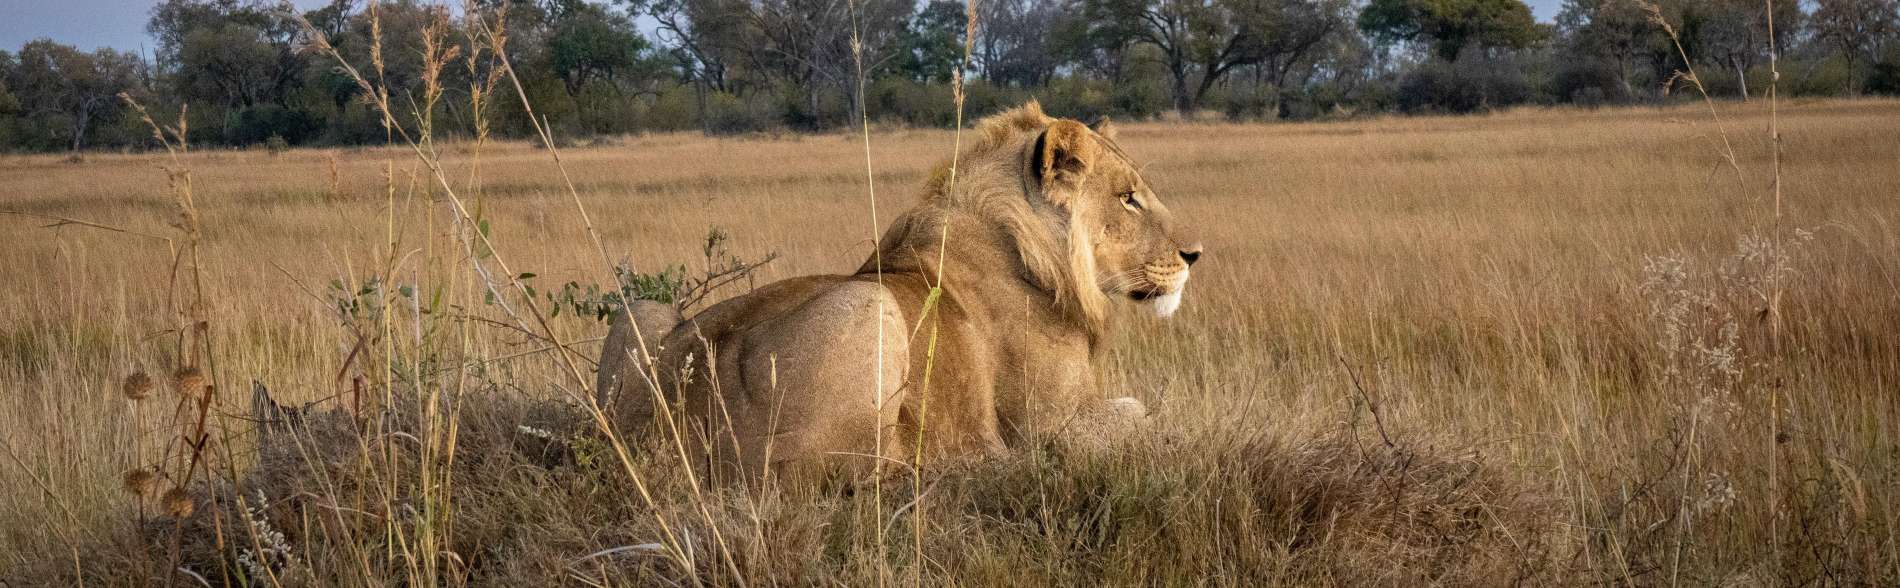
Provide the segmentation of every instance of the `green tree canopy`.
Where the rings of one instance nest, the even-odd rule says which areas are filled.
[[[104,48],[92,53],[82,52],[71,46],[41,39],[25,44],[0,85],[12,89],[17,110],[26,118],[26,123],[36,136],[58,139],[74,152],[84,148],[87,140],[100,124],[114,120],[124,110],[118,94],[140,91],[145,75],[143,64],[133,55]]]
[[[948,82],[961,63],[966,22],[965,4],[954,0],[931,0],[912,20],[900,40],[901,61],[898,68],[912,79],[921,82]]]
[[[1527,5],[1520,0],[1371,0],[1360,13],[1359,26],[1366,34],[1385,42],[1426,42],[1437,56],[1447,61],[1455,61],[1465,47],[1516,49],[1531,47],[1541,42],[1548,34],[1544,27],[1536,23]]]
[[[650,45],[638,34],[630,18],[611,12],[605,7],[576,0],[566,0],[559,3],[560,10],[555,12],[552,34],[547,41],[550,66],[553,73],[561,78],[569,95],[577,95],[587,84],[596,80],[610,80],[634,68]]]

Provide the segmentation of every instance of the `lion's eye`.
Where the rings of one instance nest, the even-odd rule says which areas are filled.
[[[1136,198],[1136,192],[1132,191],[1121,193],[1120,197],[1125,207],[1132,211],[1138,212],[1142,210],[1142,206]]]

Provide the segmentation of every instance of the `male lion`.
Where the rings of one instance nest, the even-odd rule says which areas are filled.
[[[960,156],[953,181],[947,164],[933,174],[921,203],[891,224],[873,255],[854,274],[811,276],[784,280],[720,303],[686,320],[648,302],[614,318],[600,366],[599,390],[626,430],[639,431],[655,418],[654,397],[668,400],[667,414],[681,418],[687,453],[723,478],[867,468],[877,459],[909,460],[919,448],[932,459],[974,456],[1002,450],[1027,434],[1096,435],[1104,419],[1136,419],[1146,410],[1133,398],[1103,401],[1094,384],[1090,361],[1099,346],[1111,296],[1146,302],[1164,318],[1177,310],[1200,245],[1184,233],[1114,139],[1112,129],[1046,116],[1034,101],[979,123],[980,140]],[[929,307],[931,284],[942,284],[942,295]]]

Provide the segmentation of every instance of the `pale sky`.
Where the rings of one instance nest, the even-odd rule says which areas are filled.
[[[149,57],[153,42],[144,29],[151,9],[156,2],[152,0],[0,0],[0,49],[12,52],[30,40],[45,37],[86,50],[107,47],[128,51],[142,52]],[[1548,22],[1554,18],[1561,5],[1561,0],[1527,0],[1538,20]],[[295,5],[307,9],[324,5],[326,0],[294,0]]]
[[[44,37],[85,50],[107,47],[125,51],[139,52],[142,47],[148,58],[154,42],[144,29],[152,8],[157,2],[153,0],[0,0],[0,50],[15,52],[26,42]],[[294,4],[306,9],[327,5],[326,0],[294,0]]]

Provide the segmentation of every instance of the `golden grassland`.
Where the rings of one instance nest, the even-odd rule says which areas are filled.
[[[1207,245],[1181,314],[1164,322],[1125,311],[1099,366],[1107,396],[1134,395],[1156,408],[1157,432],[1107,457],[1036,447],[979,471],[945,475],[909,509],[911,479],[868,492],[698,493],[652,455],[625,465],[523,465],[505,432],[575,389],[540,340],[515,330],[484,298],[441,192],[407,149],[194,152],[185,156],[203,235],[206,315],[223,411],[245,415],[251,379],[294,401],[330,400],[362,376],[373,390],[410,391],[432,346],[450,348],[465,433],[410,460],[384,459],[365,489],[311,475],[269,515],[293,545],[265,584],[497,583],[555,576],[570,584],[783,582],[1357,584],[1895,584],[1900,573],[1900,101],[1817,101],[1782,105],[1781,217],[1777,219],[1765,104],[1649,109],[1513,111],[1481,117],[1380,119],[1306,124],[1126,124],[1120,139],[1167,202]],[[0,577],[137,584],[170,575],[189,525],[174,526],[121,488],[121,472],[174,459],[172,395],[135,405],[118,392],[126,374],[175,370],[182,292],[167,241],[40,218],[73,218],[154,236],[178,234],[162,154],[0,157],[0,209],[40,216],[0,215],[0,448]],[[697,269],[707,228],[724,228],[737,256],[780,255],[755,281],[854,269],[872,249],[863,142],[853,134],[722,139],[655,134],[566,149],[561,156],[609,256],[648,271],[675,262]],[[549,153],[526,144],[441,146],[458,193],[487,220],[496,251],[541,290],[611,280]],[[900,213],[954,142],[950,131],[876,130],[870,136],[880,222]],[[373,275],[423,293],[375,292],[380,315],[339,320],[332,281],[353,290]],[[222,520],[224,544],[188,566],[214,583],[234,581],[246,523]],[[569,312],[553,319],[555,331],[594,355],[604,324]],[[428,471],[455,485],[410,505],[393,490]],[[655,486],[657,506],[630,490],[633,475]],[[227,451],[233,477],[259,459]],[[416,312],[438,291],[451,311]],[[172,529],[170,550],[150,529]]]

